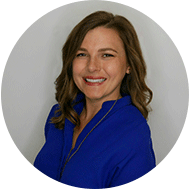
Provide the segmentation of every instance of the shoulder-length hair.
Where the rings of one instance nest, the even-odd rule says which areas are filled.
[[[80,121],[79,116],[74,110],[73,106],[73,102],[77,95],[80,91],[75,84],[73,80],[72,69],[72,63],[75,57],[77,52],[81,45],[87,32],[97,27],[101,26],[107,28],[113,29],[117,31],[124,44],[127,59],[127,63],[131,70],[130,75],[126,74],[122,82],[121,89],[120,93],[125,93],[131,95],[132,102],[139,110],[146,119],[149,111],[148,106],[152,99],[152,91],[148,87],[145,82],[146,72],[146,67],[144,59],[142,53],[137,35],[135,30],[131,23],[124,17],[103,11],[97,11],[84,18],[82,21],[75,26],[69,35],[63,47],[62,52],[63,67],[61,73],[56,80],[56,99],[59,105],[57,112],[59,116],[56,116],[51,119],[52,123],[54,123],[57,128],[62,129],[64,128],[65,119],[67,118],[69,120],[74,124],[78,126],[80,125]]]

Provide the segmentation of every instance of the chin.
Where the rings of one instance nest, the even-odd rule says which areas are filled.
[[[103,98],[103,95],[97,94],[93,94],[95,93],[91,94],[85,94],[86,97],[91,100],[99,100]]]

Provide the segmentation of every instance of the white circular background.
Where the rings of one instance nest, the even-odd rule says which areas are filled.
[[[151,129],[153,142],[157,163],[161,162],[170,151],[179,137],[185,121],[188,105],[188,86],[186,73],[182,59],[176,47],[164,30],[148,17],[134,9],[124,5],[111,2],[101,1],[90,1],[86,2],[80,2],[64,6],[49,12],[51,10],[61,5],[60,3],[44,10],[43,14],[36,14],[34,20],[30,18],[30,22],[25,22],[25,27],[21,29],[21,33],[28,28],[16,43],[16,38],[20,37],[20,31],[13,40],[15,45],[8,59],[3,76],[2,87],[2,104],[4,117],[10,134],[17,147],[26,158],[32,163],[44,143],[44,125],[50,109],[56,102],[54,96],[55,91],[54,86],[54,81],[59,74],[62,66],[61,57],[61,49],[68,35],[75,25],[86,16],[91,13],[98,10],[103,10],[124,16],[129,19],[136,29],[141,45],[144,57],[148,68],[147,83],[154,93],[154,97],[151,106],[153,110],[150,114],[148,123]],[[9,29],[6,35],[10,41],[11,35],[17,31],[17,23],[23,25],[21,21],[16,19],[11,23],[13,27]],[[181,36],[183,32],[179,25],[179,20],[174,19],[170,16],[164,14],[164,16],[170,17],[170,22],[175,22],[175,29]],[[12,150],[10,161],[14,161],[14,153],[15,149]],[[9,168],[7,162],[7,168],[12,176],[12,166]],[[37,2],[33,7],[33,13],[35,13]],[[49,13],[42,17],[47,11]],[[30,6],[25,4],[27,9]],[[23,14],[21,18],[25,19]],[[37,21],[31,25],[36,19]],[[31,17],[33,16],[30,11]]]

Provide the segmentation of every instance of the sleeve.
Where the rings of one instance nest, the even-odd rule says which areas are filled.
[[[113,176],[111,180],[110,187],[114,187],[116,186],[125,184],[137,179],[152,170],[155,166],[155,156],[152,147],[152,142],[150,138],[143,140],[137,148],[131,152],[131,154],[125,158],[115,166],[113,170],[114,172]]]

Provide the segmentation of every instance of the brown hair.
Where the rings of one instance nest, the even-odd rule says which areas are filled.
[[[144,59],[142,53],[137,35],[134,28],[130,22],[124,17],[103,11],[98,11],[91,14],[85,18],[79,23],[77,24],[69,35],[65,44],[64,45],[62,50],[63,68],[61,73],[56,80],[56,99],[60,107],[57,111],[59,115],[52,118],[51,121],[55,124],[57,128],[62,129],[64,126],[65,118],[66,118],[76,125],[80,125],[79,115],[74,111],[73,106],[73,102],[77,95],[79,91],[73,80],[72,71],[72,61],[74,60],[76,53],[80,47],[84,38],[88,31],[100,26],[113,29],[117,31],[124,44],[127,59],[127,63],[131,70],[130,75],[126,74],[122,82],[121,89],[120,93],[125,93],[131,95],[132,103],[138,108],[145,118],[147,118],[149,110],[147,106],[151,102],[152,98],[152,92],[147,86],[145,82],[146,72],[146,67]]]

